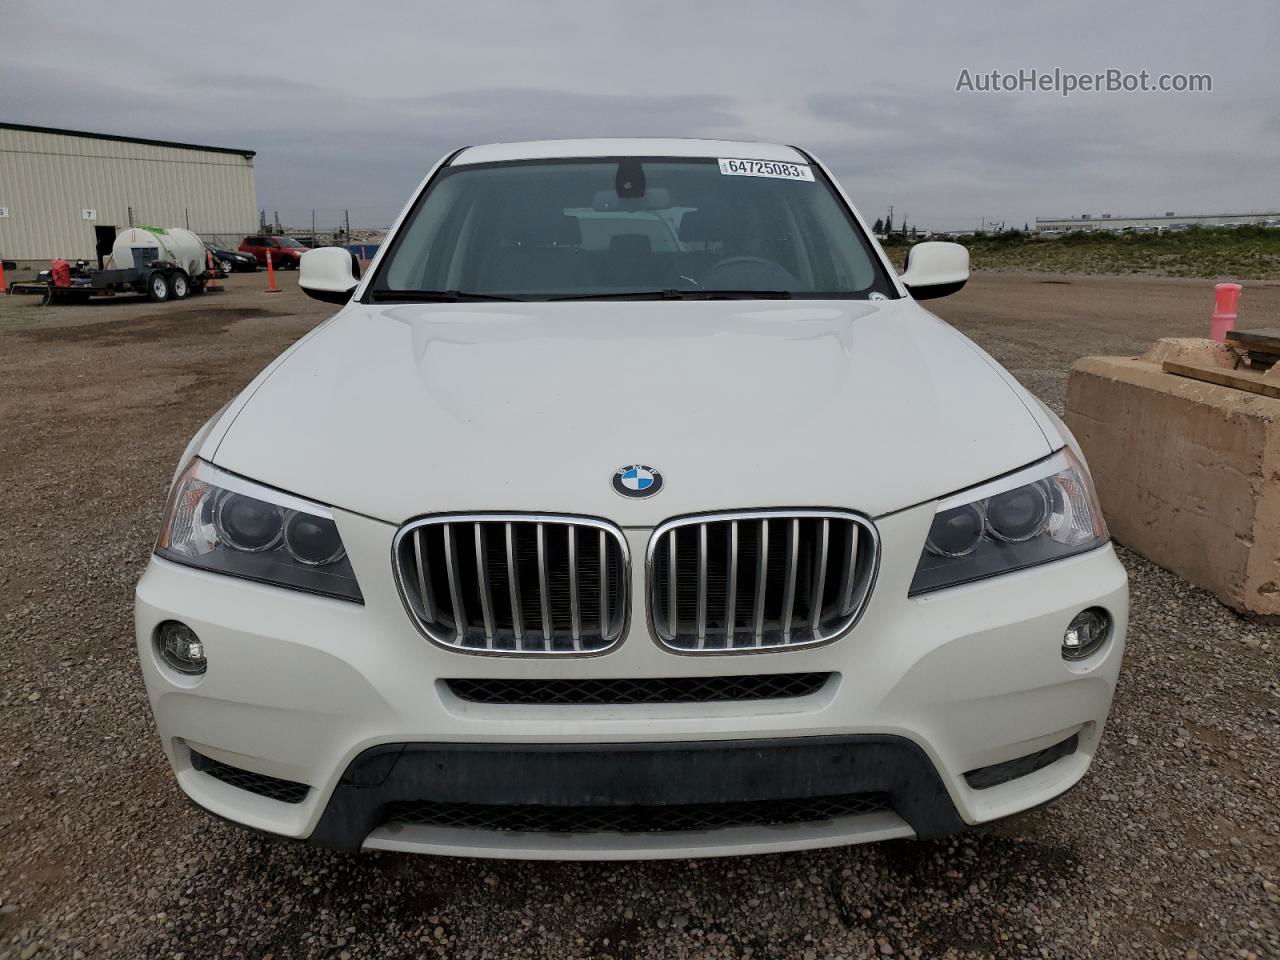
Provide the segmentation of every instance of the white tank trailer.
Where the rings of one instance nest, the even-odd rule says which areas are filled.
[[[175,265],[182,270],[192,279],[203,276],[207,269],[207,253],[201,239],[191,231],[180,228],[133,227],[121,231],[115,239],[110,260],[105,266],[109,269],[140,269],[158,261]]]
[[[70,269],[65,261],[55,261],[50,270],[41,272],[32,288],[40,286],[46,293],[46,302],[83,302],[94,296],[109,296],[128,293],[142,294],[153,301],[181,300],[189,295],[203,292],[212,276],[208,270],[208,255],[202,240],[195,234],[183,228],[131,227],[119,233],[114,242],[111,256],[102,270],[91,270],[83,260]]]

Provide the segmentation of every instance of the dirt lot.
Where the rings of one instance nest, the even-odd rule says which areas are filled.
[[[738,860],[624,864],[527,864],[370,855],[353,858],[262,839],[207,818],[184,803],[163,761],[135,663],[130,598],[154,537],[168,479],[189,435],[272,357],[330,311],[298,294],[292,274],[284,277],[285,292],[269,297],[260,275],[232,278],[229,292],[165,306],[130,300],[41,311],[0,297],[0,823],[0,957],[582,957],[1119,957],[1280,957],[1280,629],[1253,626],[1171,575],[1126,553],[1134,593],[1130,651],[1102,752],[1085,784],[1054,805],[957,838]],[[1212,296],[1205,281],[982,275],[935,309],[981,343],[1051,405],[1061,410],[1068,366],[1081,353],[1137,353],[1157,336],[1204,332]],[[1280,319],[1280,286],[1248,286],[1241,305],[1250,318]]]

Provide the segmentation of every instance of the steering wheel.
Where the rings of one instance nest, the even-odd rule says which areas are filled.
[[[728,286],[747,289],[757,289],[788,288],[797,282],[794,275],[776,262],[763,257],[748,255],[739,255],[725,258],[712,265],[701,277],[702,286],[712,286],[711,279],[718,274],[728,274],[730,278],[727,282]]]

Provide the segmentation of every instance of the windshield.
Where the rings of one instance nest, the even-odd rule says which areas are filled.
[[[278,245],[282,247],[305,249],[304,245],[294,238],[286,236],[283,236],[276,238]]]
[[[439,172],[401,226],[371,286],[371,298],[406,299],[415,291],[467,296],[530,299],[740,295],[864,298],[874,293],[898,296],[864,235],[820,169],[801,164],[692,159],[624,158],[620,159],[531,161],[447,167]]]

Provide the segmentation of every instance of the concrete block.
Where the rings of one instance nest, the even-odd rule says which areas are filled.
[[[1159,365],[1168,360],[1194,365],[1222,367],[1228,369],[1235,369],[1240,363],[1240,356],[1235,349],[1227,345],[1208,338],[1160,338],[1139,359]]]
[[[1280,400],[1164,373],[1157,361],[1090,356],[1074,364],[1069,381],[1065,421],[1079,441],[1088,459],[1109,528],[1117,541],[1215,595],[1237,611],[1269,619],[1280,618]]]

